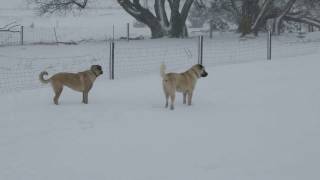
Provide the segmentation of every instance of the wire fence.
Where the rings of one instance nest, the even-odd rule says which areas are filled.
[[[82,26],[76,27],[59,27],[59,25],[54,26],[50,27],[46,26],[46,27],[30,25],[31,26],[17,26],[14,31],[9,31],[0,29],[0,46],[7,46],[25,44],[44,44],[67,43],[92,42],[110,40],[117,40],[130,38],[131,39],[138,39],[140,40],[146,38],[142,35],[149,34],[149,29],[146,27],[136,28],[133,23],[125,23],[116,25],[110,24],[99,27]]]
[[[6,46],[19,45],[20,43],[20,33],[15,33],[2,31],[1,33],[0,31],[0,46]]]
[[[94,64],[99,64],[103,66],[107,66],[106,57],[102,54],[100,55],[96,54],[94,55],[79,56],[67,57],[43,58],[32,58],[18,57],[6,56],[0,55],[0,58],[6,60],[6,63],[1,63],[0,70],[0,92],[5,93],[29,89],[33,89],[43,87],[39,80],[39,73],[43,71],[48,71],[50,76],[58,72],[77,72],[89,69],[90,66]],[[106,77],[103,78],[106,79]]]
[[[115,46],[115,62],[114,66],[115,78],[120,78],[129,76],[138,75],[142,73],[146,74],[147,73],[158,72],[160,64],[163,63],[167,64],[168,68],[173,70],[178,69],[183,69],[190,66],[190,64],[195,64],[197,61],[197,39],[187,39],[173,40],[167,39],[165,40],[160,40],[156,43],[152,40],[140,41],[136,41],[127,43],[125,42],[117,42]]]
[[[114,65],[113,69],[115,79],[119,79],[134,76],[145,75],[155,73],[159,74],[159,65],[164,62],[167,65],[168,71],[181,71],[186,69],[198,62],[199,53],[198,38],[190,38],[188,39],[168,39],[154,40],[132,41],[116,41],[114,51]],[[93,64],[98,64],[102,65],[105,72],[101,80],[105,80],[109,79],[110,61],[110,53],[107,47],[99,53],[90,53],[81,56],[61,57],[48,58],[44,57],[21,57],[4,55],[0,53],[0,93],[4,93],[9,92],[42,87],[38,78],[39,73],[44,70],[48,71],[50,76],[58,72],[77,72],[86,70]],[[239,39],[236,35],[224,34],[222,33],[211,39],[205,37],[203,45],[203,64],[206,66],[215,66],[227,64],[241,63],[251,61],[267,61],[267,34],[261,34],[256,38]],[[293,36],[272,37],[272,59],[287,57],[301,56],[318,52],[320,46],[320,42],[316,40],[308,40]],[[102,46],[108,46],[105,42]]]
[[[13,24],[9,24],[5,26],[0,28],[0,46],[6,46],[19,45],[23,45],[23,26]]]
[[[212,39],[207,39],[204,43],[204,59],[203,61],[204,65],[210,65],[208,66],[223,64],[238,63],[250,61],[266,60],[267,56],[267,37],[264,33],[257,38],[251,39],[241,39],[237,38],[225,37],[222,33],[221,36],[218,36]]]

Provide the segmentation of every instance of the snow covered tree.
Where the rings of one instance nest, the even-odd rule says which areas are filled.
[[[150,28],[151,32],[152,38],[158,38],[166,36],[171,37],[187,37],[188,35],[186,24],[187,17],[190,9],[194,1],[195,0],[187,0],[183,1],[179,0],[154,0],[154,14],[148,9],[142,6],[139,0],[117,0],[119,4],[123,7],[124,10],[137,20],[144,23]],[[167,12],[167,6],[170,11],[170,17],[168,17]],[[168,6],[165,4],[168,3]]]
[[[311,13],[313,8],[320,5],[320,1],[316,0],[227,0],[230,1],[230,5],[234,11],[240,19],[239,24],[239,31],[243,36],[247,34],[252,33],[257,34],[261,30],[266,28],[266,24],[269,19],[274,20],[274,24],[273,28],[276,35],[280,33],[281,25],[284,21],[296,22],[308,24],[313,26],[320,27],[320,22],[315,15]],[[319,12],[318,10],[313,12]]]
[[[140,0],[117,0],[117,1],[125,11],[137,20],[145,24],[150,28],[151,32],[152,38],[158,38],[166,36],[171,37],[187,37],[188,35],[186,24],[186,22],[190,8],[195,0],[154,0],[154,12],[151,12],[151,10],[141,5]],[[76,8],[82,9],[86,7],[89,0],[34,0],[34,2],[37,6],[40,14],[51,13],[58,11],[67,11]],[[167,11],[170,11],[170,17],[168,17]]]
[[[88,0],[34,0],[34,2],[37,6],[37,9],[40,15],[42,15],[48,13],[53,13],[59,11],[59,12],[63,12],[68,11],[74,8],[84,9],[87,6]]]
[[[195,28],[199,28],[203,27],[203,26],[208,20],[208,11],[206,5],[202,2],[204,1],[195,1],[194,4],[191,9],[189,15],[188,19],[191,24],[191,27]]]

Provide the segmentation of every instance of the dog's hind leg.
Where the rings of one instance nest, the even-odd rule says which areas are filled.
[[[183,92],[183,104],[186,104],[186,99],[187,93],[185,92]]]
[[[166,83],[165,82],[167,81],[163,81],[163,90],[165,97],[166,101],[165,106],[165,108],[168,108],[168,105],[169,95],[168,91],[166,87]]]
[[[63,86],[61,85],[55,84],[57,85],[53,85],[53,87],[55,94],[53,101],[54,101],[54,104],[58,105],[58,101],[63,89]]]
[[[192,104],[192,100],[193,92],[188,92],[188,105],[190,106]]]
[[[170,96],[171,100],[171,104],[170,109],[173,110],[174,110],[175,94],[176,93],[172,93]]]

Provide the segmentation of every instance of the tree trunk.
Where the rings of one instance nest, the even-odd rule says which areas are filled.
[[[241,36],[244,36],[251,33],[253,30],[252,26],[259,12],[258,0],[246,0],[242,5],[242,10],[241,17],[238,30],[241,34]]]
[[[151,32],[151,37],[154,38],[159,38],[163,37],[167,34],[164,29],[163,30],[160,24],[155,22],[156,23],[151,23],[147,24],[145,23],[149,28]]]
[[[186,0],[183,7],[179,13],[180,7],[180,0],[155,0],[154,3],[155,15],[152,14],[149,9],[147,9],[141,6],[139,0],[133,0],[132,2],[129,0],[117,0],[119,4],[123,7],[123,9],[137,20],[147,25],[150,29],[152,38],[160,38],[166,36],[178,38],[182,37],[187,37],[188,35],[186,25],[186,20],[191,6],[194,0]],[[171,10],[171,14],[170,21],[168,19],[165,8],[165,2],[168,2]]]
[[[287,13],[288,15],[288,13],[296,1],[297,0],[290,0],[286,5],[286,6],[279,16],[275,19],[275,35],[280,35],[281,23],[283,19],[283,18]]]
[[[177,38],[181,37],[185,37],[185,33],[184,35],[183,33],[185,26],[185,21],[184,23],[180,14],[177,10],[175,10],[170,13],[172,13],[171,18],[171,25],[170,36],[173,37]]]

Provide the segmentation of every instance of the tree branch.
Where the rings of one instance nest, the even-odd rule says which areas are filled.
[[[77,2],[76,0],[72,0],[71,2],[81,8],[82,8],[82,9],[86,7],[88,0],[85,0],[81,3]]]
[[[280,33],[280,25],[283,18],[291,9],[294,4],[295,4],[296,0],[290,0],[286,5],[284,9],[280,14],[275,20],[275,34],[279,35]]]
[[[286,15],[282,18],[287,21],[292,21],[302,23],[309,24],[316,27],[320,28],[320,21],[311,17],[302,17],[290,15]]]
[[[185,22],[187,18],[189,11],[194,1],[195,0],[186,0],[186,1],[181,11],[181,13],[182,21]]]
[[[169,27],[169,23],[165,8],[165,0],[155,0],[154,8],[155,10],[156,15],[160,22],[163,23],[163,26]]]
[[[255,30],[258,26],[259,23],[263,20],[265,15],[269,9],[269,8],[272,4],[273,0],[265,0],[259,13],[256,19],[251,28],[253,30]]]
[[[234,12],[238,18],[239,17],[241,16],[241,12],[240,11],[236,5],[234,0],[230,0],[231,5],[234,10]]]

